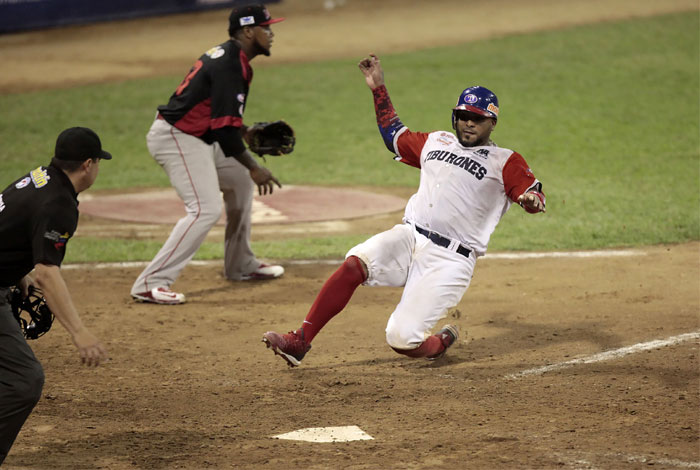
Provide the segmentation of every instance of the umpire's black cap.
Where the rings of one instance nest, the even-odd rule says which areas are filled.
[[[61,160],[76,161],[84,161],[91,158],[98,158],[107,160],[112,159],[112,155],[102,149],[100,139],[94,131],[88,128],[82,127],[73,127],[64,130],[59,135],[56,142],[54,158]]]
[[[286,18],[272,18],[266,7],[262,4],[252,4],[233,8],[229,18],[229,35],[232,36],[238,30],[246,26],[264,26],[283,21]]]

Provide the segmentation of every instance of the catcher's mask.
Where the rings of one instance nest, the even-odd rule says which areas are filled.
[[[29,292],[28,296],[23,298],[20,288],[14,288],[11,293],[10,300],[11,309],[23,332],[26,339],[36,339],[48,332],[52,325],[54,317],[46,302],[40,289],[33,286],[29,286]]]
[[[457,103],[452,112],[452,125],[454,129],[456,125],[456,117],[455,112],[461,110],[472,112],[492,119],[497,120],[499,111],[499,104],[497,96],[491,91],[484,87],[478,86],[474,86],[465,89],[460,95]]]

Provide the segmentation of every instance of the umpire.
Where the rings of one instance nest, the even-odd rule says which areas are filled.
[[[98,174],[100,161],[113,158],[108,152],[102,150],[100,139],[92,130],[82,127],[73,127],[63,131],[57,138],[54,156],[48,167],[40,166],[7,187],[0,195],[0,465],[4,461],[19,431],[40,398],[44,380],[43,368],[26,342],[22,329],[12,313],[8,298],[13,286],[19,287],[24,296],[28,295],[29,286],[35,286],[42,290],[47,306],[70,334],[84,364],[95,367],[106,358],[107,352],[100,342],[83,324],[74,306],[59,269],[65,254],[66,244],[76,230],[79,215],[77,195],[92,186]],[[33,279],[28,274],[33,270]]]

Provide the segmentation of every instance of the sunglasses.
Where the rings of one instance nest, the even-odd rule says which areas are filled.
[[[455,112],[455,116],[457,120],[461,120],[465,122],[472,121],[476,123],[480,123],[491,118],[479,114],[468,111],[459,110]]]

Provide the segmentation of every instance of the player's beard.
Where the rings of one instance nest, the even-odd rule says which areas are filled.
[[[259,42],[255,42],[255,55],[264,55],[269,57],[271,55],[270,48],[270,47],[266,48],[262,46]]]
[[[480,146],[484,144],[484,143],[488,141],[488,136],[483,136],[480,138],[476,140],[472,141],[464,140],[462,136],[463,134],[458,132],[458,139],[461,145],[465,147],[469,147]]]
[[[477,135],[476,140],[470,141],[464,140],[464,136],[468,138],[473,134],[468,134],[455,129],[457,131],[456,134],[459,142],[462,146],[467,147],[486,146],[490,141],[491,131],[484,132],[482,135]]]

